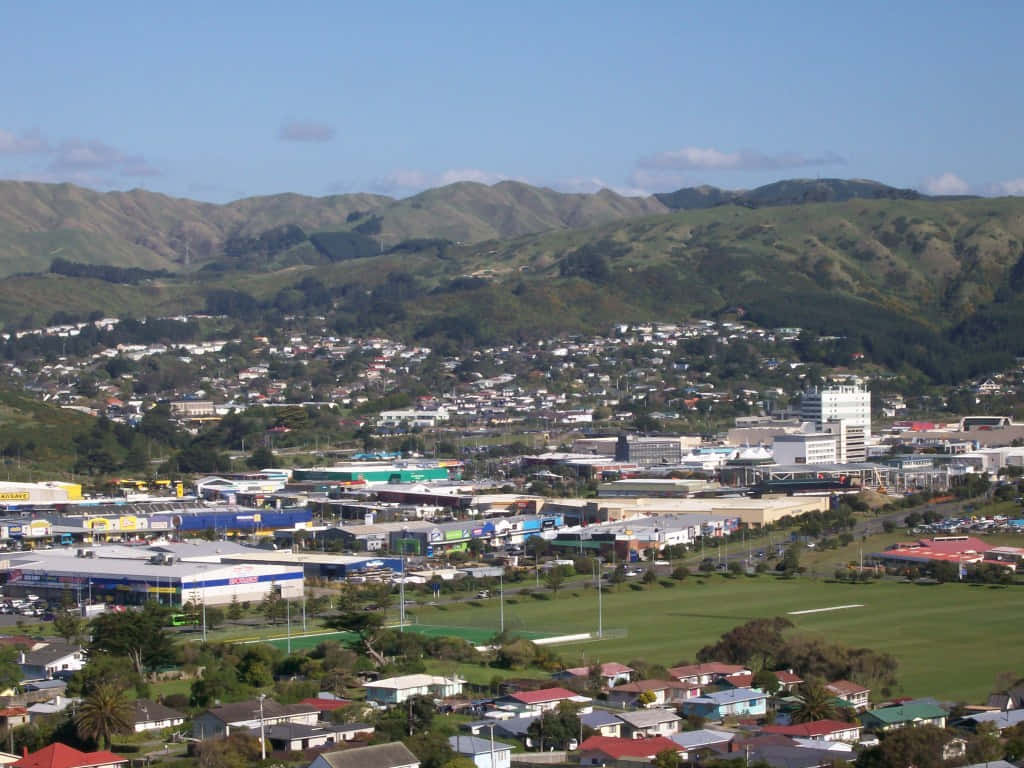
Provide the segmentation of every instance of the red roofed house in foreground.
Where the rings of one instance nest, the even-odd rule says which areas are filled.
[[[579,759],[581,765],[603,765],[611,761],[644,759],[651,760],[660,752],[670,749],[685,757],[686,750],[670,739],[663,737],[657,737],[638,739],[592,736],[580,744]]]
[[[20,759],[11,765],[15,768],[127,768],[130,760],[105,750],[93,752],[83,752],[61,743],[57,742],[32,753],[27,753]]]
[[[762,727],[762,732],[768,734],[776,734],[796,738],[802,738],[816,741],[831,742],[835,741],[848,742],[856,742],[860,739],[861,729],[859,723],[853,723],[835,720],[819,720],[810,722],[783,726],[767,725]]]

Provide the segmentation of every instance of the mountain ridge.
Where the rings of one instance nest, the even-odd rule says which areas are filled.
[[[868,180],[786,180],[752,190],[732,191],[703,186],[643,197],[624,196],[606,188],[593,193],[568,193],[508,180],[489,185],[466,181],[426,190],[403,199],[364,193],[341,194],[316,197],[290,193],[243,198],[224,204],[207,203],[139,189],[101,193],[71,184],[0,181],[0,275],[45,271],[56,257],[84,263],[183,271],[220,259],[225,243],[232,238],[254,238],[277,227],[298,226],[308,233],[323,231],[355,231],[379,240],[382,249],[408,239],[437,238],[466,243],[515,238],[550,231],[580,229],[665,213],[733,204],[751,207],[842,200],[860,196],[912,199],[917,193]]]

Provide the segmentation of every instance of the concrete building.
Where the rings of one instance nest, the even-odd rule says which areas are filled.
[[[800,405],[800,419],[814,424],[816,430],[823,432],[830,431],[839,438],[838,453],[842,462],[862,462],[866,460],[866,442],[871,433],[871,395],[869,390],[856,386],[840,386],[826,389],[812,389],[803,393]]]
[[[633,463],[642,466],[669,465],[679,464],[688,451],[699,446],[701,442],[700,436],[677,436],[641,437],[630,435],[620,435],[617,440],[615,450],[615,461]]]
[[[773,440],[772,449],[774,459],[777,464],[808,464],[835,463],[837,459],[837,439],[833,435],[821,433],[800,433],[796,434],[777,435]]]

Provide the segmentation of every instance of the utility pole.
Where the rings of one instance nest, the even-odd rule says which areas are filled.
[[[290,656],[291,652],[291,640],[290,617],[290,600],[286,600],[286,612],[287,634],[287,652]]]
[[[602,593],[600,559],[596,558],[594,566],[597,585],[598,605],[598,638],[603,638],[603,618]]]
[[[500,630],[501,634],[504,634],[504,619],[503,596],[503,572],[499,574],[499,599],[500,621]],[[492,763],[493,761],[493,729],[492,731]]]
[[[259,711],[260,717],[260,734],[261,754],[261,758],[264,762],[266,759],[266,747],[265,732],[264,709],[263,704],[267,694],[261,693],[258,698],[260,707]]]

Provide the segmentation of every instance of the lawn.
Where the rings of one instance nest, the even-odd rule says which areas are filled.
[[[604,640],[555,646],[554,650],[569,664],[641,659],[668,664],[693,659],[697,650],[734,626],[751,618],[790,614],[795,611],[859,603],[864,607],[789,616],[797,631],[858,647],[870,647],[891,653],[901,662],[898,676],[905,696],[933,695],[944,699],[983,702],[999,672],[1010,671],[1024,675],[1024,644],[1013,642],[1024,622],[1024,587],[999,588],[951,584],[928,586],[887,581],[855,586],[812,579],[778,580],[770,576],[728,578],[716,575],[702,579],[693,577],[669,589],[657,584],[638,591],[623,586],[616,592],[605,591],[603,602],[604,626],[610,636]],[[522,599],[505,602],[506,629],[565,634],[597,629],[597,599],[593,589],[563,591],[553,600]],[[496,630],[498,609],[495,603],[486,607],[450,606],[444,612],[425,605],[416,610],[419,623]]]

